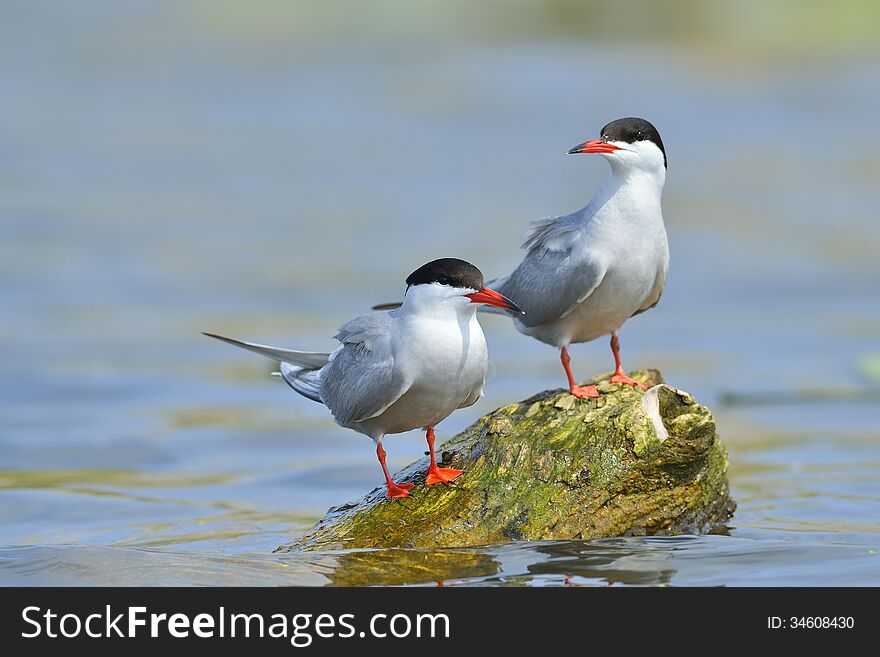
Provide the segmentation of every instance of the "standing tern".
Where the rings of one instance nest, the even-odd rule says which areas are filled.
[[[655,306],[663,292],[669,261],[667,237],[661,211],[661,197],[666,177],[667,163],[664,147],[657,129],[645,119],[631,117],[612,121],[603,127],[598,138],[575,146],[568,153],[599,153],[609,162],[611,172],[586,207],[567,215],[542,219],[532,223],[522,246],[528,253],[511,274],[490,282],[500,293],[513,299],[524,309],[525,314],[513,316],[515,327],[522,333],[558,348],[572,395],[580,398],[600,396],[596,386],[577,386],[569,364],[568,344],[590,341],[608,333],[616,367],[610,382],[646,387],[624,374],[620,358],[618,332],[626,320]]]
[[[424,428],[431,456],[425,484],[450,483],[463,471],[437,466],[434,448],[434,426],[457,409],[473,405],[482,394],[488,363],[486,342],[475,312],[482,303],[521,315],[519,307],[502,295],[484,285],[483,275],[477,267],[461,259],[443,258],[424,264],[407,277],[405,299],[398,310],[360,315],[342,326],[334,337],[342,344],[330,353],[295,351],[240,341],[209,333],[204,334],[280,361],[280,375],[297,393],[327,406],[337,423],[373,438],[385,479],[388,499],[410,497],[411,483],[394,484],[388,470],[382,440],[386,435]]]
[[[619,331],[626,320],[655,306],[663,292],[669,261],[668,243],[661,211],[661,197],[666,177],[667,161],[664,147],[657,129],[645,119],[631,117],[614,120],[601,128],[600,138],[585,142],[569,150],[567,154],[600,153],[610,164],[611,172],[587,206],[571,214],[538,220],[528,229],[522,247],[528,254],[511,274],[489,282],[499,292],[517,302],[525,312],[516,314],[494,308],[483,310],[512,316],[516,328],[521,332],[560,349],[560,356],[571,394],[579,398],[599,398],[597,386],[578,386],[571,371],[568,345],[588,341],[610,333],[615,366],[610,382],[647,388],[625,374],[620,359]],[[397,307],[399,302],[374,306],[375,310]]]

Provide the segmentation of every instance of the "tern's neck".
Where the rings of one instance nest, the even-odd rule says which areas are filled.
[[[640,169],[628,167],[612,166],[611,172],[603,182],[585,210],[585,219],[589,218],[608,205],[628,210],[637,209],[660,212],[660,203],[666,175],[665,167],[658,169]]]
[[[665,183],[666,175],[666,166],[650,166],[642,167],[611,161],[611,172],[605,184],[612,184],[619,189],[630,187],[637,187],[646,192],[650,192],[660,197]]]

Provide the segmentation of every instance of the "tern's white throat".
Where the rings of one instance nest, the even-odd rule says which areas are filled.
[[[609,162],[611,172],[608,178],[602,186],[612,192],[625,188],[641,195],[655,196],[658,203],[665,183],[667,169],[663,152],[652,141],[641,141],[629,144],[615,144],[621,148],[611,153],[601,155]],[[601,195],[602,189],[597,195]]]

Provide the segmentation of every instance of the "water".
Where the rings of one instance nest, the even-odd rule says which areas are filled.
[[[452,13],[437,22],[387,10],[358,30],[316,6],[281,9],[275,19],[223,5],[132,2],[47,10],[28,3],[4,3],[0,25],[0,344],[0,584],[218,584],[735,585],[880,584],[880,448],[875,364],[880,348],[879,260],[880,136],[869,129],[880,111],[880,53],[871,48],[776,52],[771,44],[643,43],[578,37],[550,26],[526,37],[515,24],[484,35],[477,19]],[[529,219],[582,206],[606,171],[599,158],[562,156],[569,147],[594,135],[603,121],[631,113],[652,118],[662,132],[671,165],[663,203],[673,258],[668,285],[659,307],[627,324],[622,334],[624,365],[661,368],[667,380],[711,406],[730,454],[730,487],[739,507],[725,535],[517,544],[439,551],[390,550],[274,556],[270,551],[303,531],[332,505],[358,497],[382,481],[369,440],[335,426],[322,409],[269,378],[271,363],[202,338],[201,329],[306,349],[328,349],[336,326],[373,303],[398,298],[406,273],[433,257],[453,255],[471,260],[493,277],[515,265],[520,234]],[[441,441],[495,407],[563,383],[556,354],[496,318],[484,320],[493,364],[484,399],[439,426]],[[611,367],[608,345],[599,341],[572,349],[574,371],[583,378]],[[424,438],[417,432],[386,441],[393,469],[421,456]]]

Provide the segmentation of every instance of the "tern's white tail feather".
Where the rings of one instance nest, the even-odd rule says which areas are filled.
[[[321,396],[321,371],[295,366],[285,362],[280,362],[280,375],[290,387],[300,394],[316,402],[323,403]]]
[[[331,354],[319,352],[309,352],[285,349],[241,341],[210,333],[205,332],[204,335],[208,336],[273,359],[297,365],[309,370],[316,370],[326,365]]]

